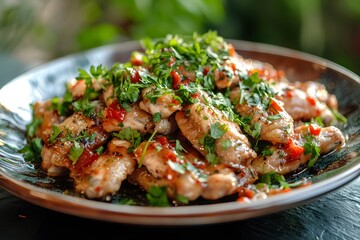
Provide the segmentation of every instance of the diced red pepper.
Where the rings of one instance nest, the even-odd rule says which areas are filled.
[[[179,105],[179,101],[175,99],[174,99],[170,102],[175,105]]]
[[[172,70],[174,71],[171,71],[170,75],[172,78],[172,88],[175,90],[179,89],[180,84],[181,80],[180,74],[176,71]]]
[[[270,103],[270,106],[276,110],[276,111],[281,112],[283,110],[281,106],[280,106],[276,100],[272,99]]]
[[[316,99],[312,97],[308,97],[310,96],[306,97],[307,102],[312,106],[315,106],[316,104]]]
[[[164,146],[168,146],[169,144],[169,142],[166,136],[160,136],[156,138],[156,141],[160,143],[160,144]]]
[[[303,146],[300,146],[294,143],[293,139],[290,138],[288,142],[284,145],[284,149],[287,154],[289,160],[295,160],[299,159],[304,152],[304,150],[305,150]]]
[[[232,62],[230,66],[231,66],[231,67],[234,72],[237,68],[236,64]]]
[[[203,68],[203,75],[206,76],[209,72],[210,71],[210,67],[207,66]]]
[[[293,96],[293,91],[291,90],[286,90],[285,95],[287,96],[285,97],[292,98]]]
[[[126,110],[115,100],[116,101],[113,101],[111,105],[107,108],[106,113],[106,117],[108,118],[115,119],[120,122],[122,122],[124,119],[126,114]]]
[[[138,71],[137,70],[133,70],[131,74],[131,82],[136,83],[140,82],[141,81],[141,77]]]
[[[177,162],[177,157],[175,153],[174,154],[173,150],[167,149],[163,149],[162,152],[162,156],[165,161],[170,160],[174,162]]]
[[[137,66],[141,66],[143,64],[142,55],[142,54],[138,52],[134,52],[131,57],[130,60],[131,64]]]
[[[321,126],[320,128],[319,126],[312,124],[309,125],[309,130],[312,135],[316,135],[316,136],[320,134],[321,130]]]
[[[84,169],[91,165],[93,162],[99,158],[99,156],[96,152],[92,152],[92,151],[88,149],[84,149],[83,153],[81,155],[78,159],[75,166],[77,172],[81,173]]]

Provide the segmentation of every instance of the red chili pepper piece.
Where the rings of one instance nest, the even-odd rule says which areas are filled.
[[[126,110],[117,102],[119,101],[113,101],[111,105],[107,108],[106,115],[107,118],[110,118],[115,119],[120,122],[122,122],[124,119],[126,114]]]
[[[306,97],[307,102],[312,106],[315,106],[316,104],[316,99],[312,97]]]
[[[179,89],[180,84],[181,80],[181,78],[178,72],[176,71],[171,71],[170,75],[172,78],[172,88],[175,90]]]
[[[140,82],[141,81],[141,77],[138,71],[136,70],[134,70],[131,74],[131,82],[136,83]]]
[[[287,154],[289,160],[295,160],[299,159],[304,152],[304,147],[298,145],[294,143],[293,139],[290,138],[288,142],[284,145],[284,149]]]
[[[99,156],[96,152],[92,152],[92,151],[88,149],[84,149],[83,153],[81,155],[78,159],[76,163],[75,167],[79,173],[83,172],[83,170],[89,166],[96,160],[100,157]]]
[[[313,124],[310,124],[309,127],[310,132],[312,135],[316,135],[316,136],[320,134],[321,130],[321,127],[317,126]]]

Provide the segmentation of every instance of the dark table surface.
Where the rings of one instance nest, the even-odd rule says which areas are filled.
[[[192,239],[198,236],[203,239],[218,237],[230,237],[234,239],[322,239],[326,240],[339,239],[360,239],[360,177],[340,188],[300,206],[289,209],[276,213],[246,220],[217,224],[175,227],[147,226],[138,226],[100,221],[78,217],[57,212],[32,204],[13,195],[0,188],[0,240],[15,239],[68,239],[80,234],[81,239],[135,239]],[[26,70],[26,66],[0,55],[0,87],[15,76]]]

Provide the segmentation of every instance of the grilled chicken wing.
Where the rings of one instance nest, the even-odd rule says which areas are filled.
[[[335,120],[334,116],[331,111],[333,109],[337,110],[338,105],[336,98],[332,95],[328,93],[323,85],[317,82],[308,81],[306,82],[296,82],[292,83],[286,82],[280,82],[274,85],[274,87],[278,92],[276,98],[280,100],[284,103],[284,108],[290,115],[294,120],[303,120],[308,121],[312,119],[317,117],[321,117],[323,121],[326,125],[332,124]]]
[[[316,135],[312,134],[309,126],[303,125],[295,129],[295,134],[294,139],[291,139],[290,142],[284,145],[274,145],[270,147],[271,155],[266,157],[260,156],[253,161],[252,165],[259,174],[262,174],[273,171],[280,174],[286,174],[294,171],[300,168],[309,162],[309,160],[313,157],[311,152],[307,153],[304,148],[306,141],[312,140],[306,144],[312,144],[306,147],[312,147],[311,145],[319,148],[318,155],[323,155],[339,148],[345,143],[344,137],[339,129],[333,126],[325,127],[322,128],[318,126],[316,128]]]
[[[135,170],[136,162],[133,155],[128,153],[127,150],[131,144],[125,140],[112,139],[109,143],[106,151],[88,167],[80,172],[73,171],[70,175],[75,181],[75,190],[85,195],[89,198],[105,198],[114,194],[119,190],[123,181]]]
[[[155,115],[156,113],[160,113],[161,118],[167,118],[172,114],[182,108],[181,104],[174,98],[174,94],[170,92],[170,93],[165,91],[165,92],[154,87],[150,87],[142,90],[142,99],[139,104],[140,108],[145,111],[151,114],[151,115]],[[155,100],[150,100],[155,97]]]
[[[188,139],[197,150],[205,156],[210,153],[208,147],[204,142],[204,138],[210,134],[211,127],[215,124],[222,126],[226,131],[222,136],[214,140],[215,149],[213,149],[214,153],[219,157],[221,162],[235,168],[241,168],[241,166],[248,166],[252,160],[256,155],[255,151],[251,149],[250,144],[247,138],[236,124],[227,120],[221,112],[215,108],[206,105],[200,102],[185,107],[182,111],[177,112],[175,117],[181,133]]]
[[[76,112],[58,125],[59,133],[57,137],[53,139],[49,138],[42,150],[41,155],[43,160],[42,163],[42,167],[47,171],[49,175],[58,175],[64,173],[63,168],[70,169],[74,168],[74,161],[71,160],[70,153],[76,142],[78,144],[79,148],[84,148],[89,150],[93,150],[104,144],[108,138],[108,134],[103,130],[101,126],[94,124],[96,122],[80,113]]]
[[[230,98],[233,103],[235,109],[241,116],[250,118],[250,124],[251,128],[254,128],[255,124],[259,124],[261,130],[260,133],[260,139],[268,141],[274,144],[279,143],[286,143],[290,137],[292,137],[294,133],[294,125],[292,117],[286,112],[281,102],[275,99],[271,99],[270,107],[266,110],[260,109],[257,105],[253,106],[246,103],[240,104],[239,101],[240,95],[240,91],[239,87],[233,88],[230,93]]]
[[[141,186],[143,188],[148,191],[151,186],[160,186],[167,187],[167,192],[169,197],[174,198],[181,196],[186,198],[191,201],[195,200],[201,197],[206,199],[215,200],[235,193],[237,188],[249,182],[249,176],[244,172],[227,167],[223,164],[210,165],[195,149],[187,147],[185,152],[180,154],[163,140],[160,141],[163,143],[155,142],[143,142],[135,149],[134,153],[138,163],[144,165],[136,170],[130,177],[130,181]]]
[[[53,125],[56,124],[60,123],[62,119],[56,111],[51,108],[52,103],[51,99],[46,101],[39,101],[35,103],[33,109],[35,118],[41,120],[41,123],[37,128],[35,132],[35,137],[37,137],[41,138],[44,142],[47,141],[51,134]]]
[[[120,106],[113,108],[112,105],[104,110],[105,114],[104,118],[102,120],[102,125],[104,129],[108,132],[120,131],[122,129],[128,127],[132,129],[137,130],[142,133],[148,132],[155,127],[154,126],[151,115],[139,108],[138,104],[132,104],[131,108],[128,112]],[[119,119],[116,112],[121,108],[123,117]],[[113,110],[116,114],[110,114]]]

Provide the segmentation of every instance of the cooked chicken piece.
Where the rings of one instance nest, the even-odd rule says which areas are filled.
[[[271,103],[269,108],[265,111],[261,109],[257,106],[253,106],[246,103],[239,104],[240,94],[240,90],[237,86],[236,88],[232,89],[230,93],[230,100],[234,103],[235,111],[244,117],[248,117],[251,119],[250,124],[251,129],[254,129],[255,124],[259,124],[260,128],[260,134],[259,139],[268,141],[273,144],[280,143],[286,143],[290,137],[292,137],[294,133],[294,125],[292,117],[286,112],[281,101],[275,99],[271,99]]]
[[[287,112],[291,115],[294,120],[303,120],[308,121],[312,119],[317,117],[321,117],[325,125],[330,125],[334,122],[335,118],[330,109],[337,109],[338,104],[335,96],[328,93],[325,88],[322,84],[316,82],[312,82],[308,81],[309,82],[294,82],[296,83],[280,82],[273,86],[278,92],[276,98],[284,102],[284,107]]]
[[[48,101],[39,101],[34,104],[33,109],[34,113],[34,117],[37,119],[41,119],[41,123],[37,128],[35,134],[35,136],[29,136],[32,137],[37,137],[41,138],[45,143],[50,136],[52,131],[52,127],[54,124],[58,124],[61,120],[61,118],[57,112],[51,108],[52,101],[50,100],[46,100]]]
[[[154,129],[158,134],[167,135],[175,132],[178,128],[177,124],[175,120],[175,116],[174,114],[169,117],[170,118],[164,119],[159,120],[161,121],[155,122],[154,123],[155,127]]]
[[[85,93],[86,87],[86,81],[84,80],[78,80],[74,79],[70,81],[69,81],[67,85],[67,87],[72,94],[73,98],[77,99],[78,98],[82,97]],[[96,91],[98,91],[102,89],[103,84],[107,82],[107,80],[103,79],[92,79],[92,84],[91,88],[92,88]]]
[[[223,197],[228,196],[232,194],[236,191],[239,186],[239,180],[238,176],[234,173],[234,171],[229,168],[217,168],[213,173],[209,175],[208,179],[201,195],[202,195],[203,198],[213,200],[219,199]]]
[[[133,173],[128,176],[128,181],[133,184],[139,186],[143,189],[148,192],[152,186],[159,187],[166,187],[167,189],[167,193],[170,198],[174,198],[175,196],[175,191],[172,187],[171,181],[165,178],[156,178],[145,168],[147,167],[141,166],[143,167],[136,168]]]
[[[46,142],[42,150],[41,155],[43,160],[42,162],[42,166],[49,175],[56,175],[64,173],[61,168],[71,169],[73,166],[73,162],[69,158],[70,149],[74,146],[74,139],[79,138],[77,141],[80,147],[90,150],[98,148],[106,142],[108,138],[108,134],[103,130],[101,126],[95,124],[95,122],[91,119],[78,112],[76,112],[57,126],[61,132],[56,139],[52,143],[50,140]]]
[[[109,132],[119,131],[124,128],[129,127],[132,129],[137,130],[142,133],[145,133],[154,128],[154,124],[152,120],[152,116],[148,113],[139,108],[138,104],[135,103],[131,105],[131,111],[122,110],[124,115],[122,121],[114,117],[109,116],[107,112],[110,107],[105,108],[104,113],[105,111],[104,117],[102,120],[102,125],[105,130]]]
[[[202,187],[198,179],[190,172],[185,171],[181,174],[175,171],[171,168],[170,163],[183,165],[187,163],[190,159],[180,156],[164,139],[160,142],[142,142],[134,151],[134,153],[139,165],[144,165],[150,176],[143,173],[138,176],[132,178],[145,189],[149,189],[151,184],[159,185],[159,182],[169,187],[169,196],[173,198],[175,194],[183,196],[191,200],[195,200],[200,196]],[[143,182],[144,178],[148,181]],[[147,154],[143,154],[145,150]],[[154,178],[154,179],[149,181],[148,180]],[[146,148],[147,143],[148,147]]]
[[[221,67],[215,69],[213,73],[215,84],[218,89],[222,89],[226,88],[231,87],[231,88],[238,85],[241,78],[245,77],[254,73],[258,73],[258,76],[268,81],[277,81],[283,78],[284,76],[283,72],[277,70],[270,64],[262,62],[257,60],[251,59],[246,59],[242,56],[235,52],[228,59],[224,60]]]
[[[176,158],[176,153],[169,149],[161,147],[163,146],[158,142],[150,142],[144,141],[134,150],[134,154],[137,161],[140,166],[144,165],[151,174],[156,178],[161,178],[166,177],[167,172],[169,167],[167,163],[168,159],[167,154],[171,155],[172,158]],[[146,148],[147,144],[149,146]]]
[[[247,58],[249,59],[246,59],[242,56],[236,53],[229,59],[235,64],[237,70],[239,73],[240,77],[251,75],[255,73],[257,73],[259,77],[267,81],[278,81],[284,78],[284,73],[280,70],[275,69],[271,64],[261,61],[253,59]],[[239,84],[236,81],[232,83],[232,86]]]
[[[297,134],[301,136],[306,136],[306,134],[313,134],[316,142],[318,142],[320,150],[320,154],[323,155],[335,150],[338,150],[339,148],[344,146],[345,142],[345,138],[341,131],[336,126],[321,127],[315,124],[310,124],[312,125],[304,125],[300,126],[295,129],[295,134]]]
[[[109,107],[116,97],[114,95],[114,89],[113,85],[108,85],[110,86],[106,86],[102,92],[101,98],[105,103],[107,107]]]
[[[214,81],[215,79],[215,84],[218,89],[222,89],[227,88],[234,85],[239,82],[239,76],[236,71],[237,70],[237,66],[233,61],[229,60],[225,60],[221,68],[216,68],[213,73]]]
[[[150,87],[142,90],[142,99],[139,104],[140,108],[148,113],[152,114],[150,115],[155,115],[156,113],[160,113],[161,118],[167,118],[172,114],[182,108],[181,104],[175,99],[173,93],[166,91],[168,92],[162,92],[161,90],[157,89],[154,87]],[[156,100],[155,103],[151,100],[149,99],[153,97],[153,95],[157,96]],[[158,97],[157,95],[162,94]]]
[[[252,160],[256,155],[255,151],[251,149],[249,141],[241,131],[238,125],[226,119],[221,111],[213,107],[208,106],[203,103],[199,102],[194,104],[190,104],[181,111],[177,112],[175,117],[181,132],[198,151],[205,156],[209,153],[208,148],[210,146],[205,146],[204,142],[204,138],[210,134],[210,129],[214,124],[218,124],[226,129],[223,135],[214,140],[215,142],[215,148],[212,153],[216,155],[220,160],[220,162],[235,168],[239,168],[242,166],[248,166]]]
[[[106,151],[88,167],[85,171],[83,170],[79,173],[69,175],[74,178],[76,191],[86,195],[89,198],[103,198],[114,195],[120,188],[122,183],[135,169],[136,162],[133,155],[128,153],[127,149],[132,145],[128,142],[123,140],[113,139],[109,143]]]
[[[148,191],[152,185],[157,186],[166,186],[169,198],[173,198],[179,195],[186,198],[191,201],[195,200],[200,197],[211,200],[215,200],[235,193],[237,188],[249,182],[249,176],[244,172],[237,174],[232,169],[227,167],[223,164],[217,164],[213,166],[209,165],[195,149],[186,147],[186,152],[180,155],[169,145],[164,145],[157,142],[151,142],[146,150],[146,154],[143,155],[147,142],[143,142],[135,149],[134,153],[139,164],[143,164],[142,170],[137,170],[130,177],[132,183],[138,184],[143,188]],[[178,170],[174,170],[170,162],[178,166],[183,166],[183,172]]]
[[[306,141],[305,136],[310,136],[315,139],[311,143],[320,148],[320,155],[326,154],[341,147],[345,142],[344,137],[339,129],[332,126],[321,128],[317,125],[315,135],[311,133],[310,126],[304,125],[295,129],[295,138],[290,141],[289,143],[283,146],[279,145],[272,145],[269,150],[273,151],[272,155],[266,157],[260,156],[252,162],[252,165],[259,174],[262,174],[273,171],[280,174],[286,174],[298,170],[303,166],[305,166],[311,158],[311,154],[305,154],[304,147],[303,147]]]

